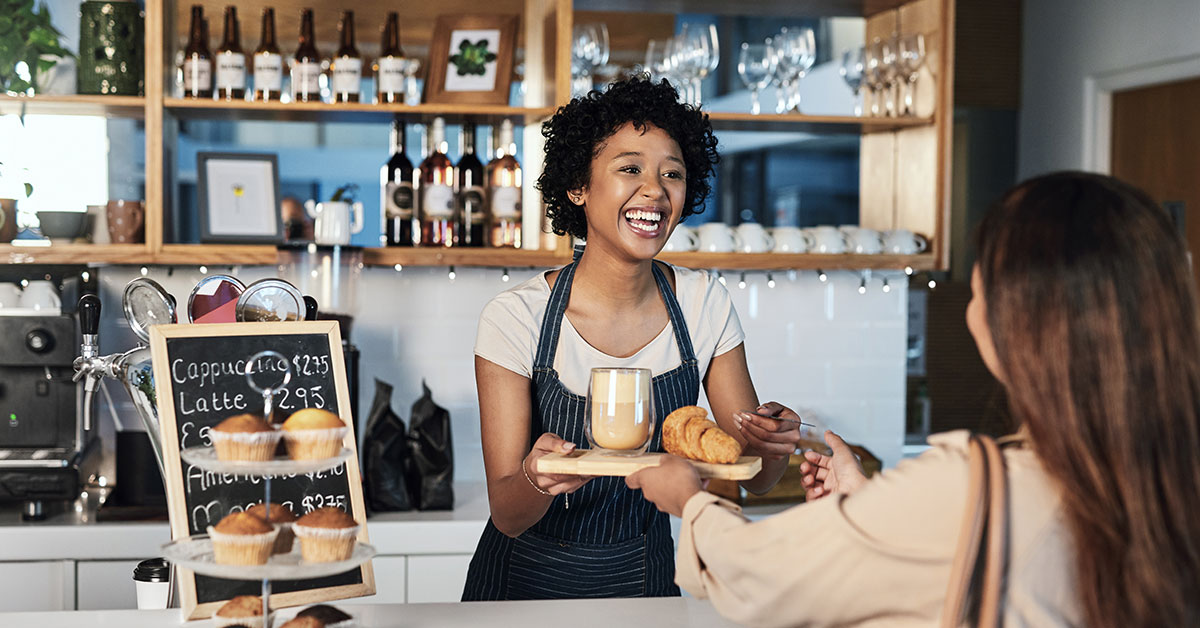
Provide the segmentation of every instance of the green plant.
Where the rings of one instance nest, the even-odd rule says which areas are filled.
[[[0,0],[0,90],[16,93],[24,93],[33,87],[38,73],[53,68],[54,61],[40,59],[41,55],[74,56],[59,44],[62,35],[52,24],[49,11],[45,4],[35,8],[35,0]],[[18,74],[17,67],[23,61],[27,67],[27,75]]]
[[[30,196],[33,192],[33,188],[32,184],[27,181],[23,183],[26,197]],[[3,166],[3,162],[0,162],[0,179],[3,179],[4,171]]]
[[[331,202],[344,202],[352,204],[355,202],[358,186],[357,184],[347,184],[337,188],[334,192],[330,199]]]

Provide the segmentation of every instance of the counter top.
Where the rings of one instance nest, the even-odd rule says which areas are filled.
[[[386,605],[357,605],[340,607],[355,616],[359,626],[366,628],[402,625],[408,628],[430,626],[449,628],[491,626],[522,628],[568,624],[573,628],[610,628],[614,626],[653,626],[657,628],[729,628],[737,625],[722,618],[708,602],[687,598],[644,598],[639,599],[567,600]],[[0,624],[8,628],[76,628],[81,625],[96,628],[160,628],[166,626],[187,626],[197,628],[207,628],[213,624],[208,620],[184,623],[179,609],[151,611],[94,611],[27,613],[0,613]],[[301,608],[291,608],[277,612],[276,626],[292,617]]]

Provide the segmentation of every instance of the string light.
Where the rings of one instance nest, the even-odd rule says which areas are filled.
[[[726,285],[726,280],[722,273],[719,271],[717,271],[717,278],[720,283],[724,286]]]
[[[928,288],[931,290],[935,289],[937,285],[936,281],[931,277],[928,282]]]
[[[818,278],[820,282],[824,283],[828,281],[828,277],[826,273],[822,270],[818,269],[817,271],[818,275]]]
[[[914,271],[912,267],[910,266],[905,266],[904,271],[906,275],[911,276],[913,275]]]
[[[24,288],[28,287],[30,283],[28,279],[27,278],[23,278],[20,282],[21,286]]]
[[[505,268],[504,268],[502,273],[501,280],[506,283],[510,281],[509,269]]]
[[[450,281],[454,281],[456,277],[456,273],[454,265],[449,267],[448,277]]]
[[[144,277],[148,275],[148,269],[145,265],[140,268],[140,274]]]
[[[867,291],[867,280],[865,274],[860,280],[860,284],[858,288],[858,293],[861,295],[865,295]]]
[[[207,266],[203,265],[200,265],[198,269],[201,274],[207,274],[208,270]]]
[[[883,279],[882,291],[885,293],[889,293],[891,290],[891,288],[888,282],[888,280],[885,276]]]
[[[317,269],[313,269],[312,271],[311,269],[310,276],[315,279],[319,277],[319,272]]]
[[[398,263],[394,265],[394,270],[397,272],[401,272],[403,269],[403,265]]]
[[[88,271],[84,271],[81,273],[81,277],[84,283],[86,283],[90,281],[90,274]]]
[[[767,272],[767,284],[768,288],[775,288],[776,283],[771,273]]]
[[[741,272],[740,279],[738,285],[739,289],[745,289],[746,285],[746,277],[745,272]]]

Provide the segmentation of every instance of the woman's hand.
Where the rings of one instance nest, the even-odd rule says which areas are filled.
[[[557,495],[565,493],[572,493],[592,479],[590,476],[539,473],[537,469],[537,460],[544,455],[551,453],[560,453],[567,454],[573,451],[577,446],[573,443],[562,439],[552,433],[544,433],[537,439],[530,452],[522,462],[526,474],[536,487],[552,495]]]
[[[806,490],[806,500],[810,501],[835,493],[850,494],[866,483],[868,479],[865,474],[857,457],[840,437],[831,431],[825,431],[824,440],[832,450],[832,456],[827,456],[814,451],[805,451],[806,462],[801,463],[802,483]]]
[[[776,402],[767,402],[756,409],[757,414],[746,412],[734,412],[735,423],[746,440],[745,455],[760,455],[766,460],[786,459],[795,451],[801,440],[799,423],[769,419],[759,415],[787,417],[799,421],[799,416],[792,410]]]
[[[641,489],[645,498],[655,504],[658,510],[681,517],[684,505],[691,497],[702,490],[702,484],[695,467],[683,459],[673,455],[663,455],[658,466],[643,469],[627,477],[625,481],[628,487],[635,490]]]

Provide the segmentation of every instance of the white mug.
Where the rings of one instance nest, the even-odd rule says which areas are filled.
[[[90,241],[95,244],[111,244],[111,239],[108,228],[107,211],[107,205],[87,205],[87,211],[90,221],[89,230]]]
[[[903,229],[895,229],[883,233],[883,249],[886,253],[909,255],[924,252],[928,247],[928,240],[924,237],[911,231]]]
[[[826,225],[808,228],[804,230],[809,234],[813,241],[813,245],[809,252],[824,254],[838,254],[845,253],[847,244],[846,239],[842,231],[835,227]]]
[[[36,280],[29,283],[22,292],[20,302],[20,307],[38,310],[57,310],[61,308],[61,300],[56,286],[49,280]]]
[[[845,238],[848,252],[859,254],[877,254],[882,252],[883,246],[881,235],[878,231],[862,227],[846,225],[840,228]]]
[[[699,240],[699,250],[706,252],[732,252],[736,246],[735,232],[732,227],[724,223],[710,222],[702,225],[698,228]]]
[[[315,203],[311,199],[304,203],[308,214],[315,219],[314,232],[314,239],[317,244],[326,245],[348,245],[352,234],[357,234],[363,230],[363,207],[361,203],[357,202],[352,205],[342,201],[329,201],[322,203]]]
[[[777,226],[770,230],[775,242],[773,253],[805,253],[813,247],[814,241],[811,235],[797,227],[791,226]]]
[[[0,308],[14,308],[19,306],[22,294],[20,287],[13,283],[7,282],[0,282]]]
[[[669,252],[688,252],[697,250],[700,244],[700,240],[695,231],[691,228],[685,225],[679,224],[675,228],[665,245],[663,250]]]
[[[770,251],[775,245],[775,240],[762,225],[755,223],[743,223],[736,228],[735,235],[735,242],[738,252],[745,253],[764,253]]]

